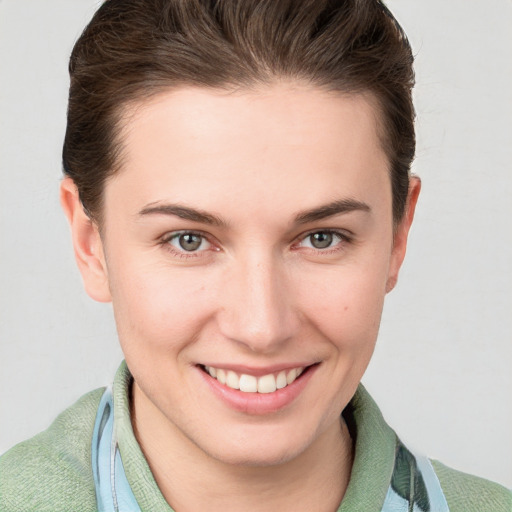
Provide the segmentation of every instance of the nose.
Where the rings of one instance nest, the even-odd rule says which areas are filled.
[[[298,329],[299,319],[293,300],[290,280],[282,262],[275,261],[270,257],[258,256],[253,254],[241,263],[233,266],[223,281],[221,295],[221,307],[218,314],[218,321],[221,332],[224,336],[247,347],[250,351],[263,354],[271,354],[277,351],[294,337]]]

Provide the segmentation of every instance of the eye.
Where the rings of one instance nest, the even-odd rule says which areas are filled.
[[[193,232],[178,232],[170,234],[164,241],[170,245],[176,250],[180,252],[197,252],[209,249],[211,245],[203,235]]]
[[[299,246],[306,247],[318,250],[327,249],[332,248],[338,245],[342,242],[347,240],[348,237],[342,234],[337,232],[330,231],[324,230],[326,231],[318,231],[310,233],[300,242]]]

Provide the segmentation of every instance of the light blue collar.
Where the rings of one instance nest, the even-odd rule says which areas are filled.
[[[101,398],[97,413],[92,440],[92,464],[96,495],[98,512],[141,512],[136,500],[126,477],[114,429],[114,415],[112,389],[108,387]]]
[[[437,476],[428,458],[423,456],[414,455],[398,440],[395,458],[395,463],[392,476],[383,507],[381,512],[449,512],[449,508]]]

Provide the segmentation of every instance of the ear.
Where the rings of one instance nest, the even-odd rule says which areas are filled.
[[[399,271],[405,256],[409,231],[413,221],[415,210],[421,187],[420,177],[412,176],[410,180],[408,195],[405,211],[402,219],[395,230],[391,257],[386,288],[387,293],[391,291],[396,285],[398,278]]]
[[[83,281],[85,289],[89,296],[98,302],[111,302],[111,296],[108,281],[108,276],[102,242],[98,227],[86,213],[80,200],[77,187],[71,178],[67,177],[62,180],[60,187],[60,202],[70,225],[75,256]]]

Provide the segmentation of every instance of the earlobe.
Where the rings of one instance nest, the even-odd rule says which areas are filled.
[[[408,195],[405,212],[403,217],[396,229],[395,232],[386,288],[386,293],[390,292],[396,285],[400,268],[403,262],[405,256],[409,231],[413,221],[416,206],[421,188],[421,182],[420,178],[416,176],[411,176]]]
[[[85,289],[90,297],[100,302],[110,302],[111,298],[107,270],[101,237],[97,226],[86,213],[80,200],[76,185],[71,178],[67,177],[62,180],[60,187],[60,199],[61,205],[70,225],[75,256],[83,281]]]

